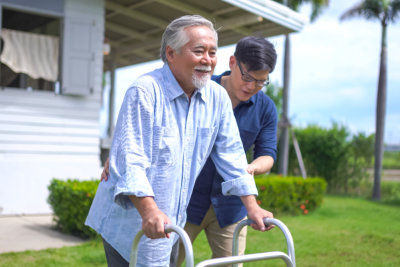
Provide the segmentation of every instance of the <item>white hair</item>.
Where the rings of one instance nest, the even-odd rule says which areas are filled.
[[[167,27],[163,34],[161,43],[160,54],[161,58],[163,62],[167,62],[166,53],[166,47],[169,46],[175,51],[180,52],[180,50],[188,41],[189,43],[189,38],[184,30],[185,28],[195,26],[205,26],[209,28],[213,32],[215,37],[216,43],[218,42],[218,38],[217,33],[212,22],[199,15],[186,15],[172,21]]]

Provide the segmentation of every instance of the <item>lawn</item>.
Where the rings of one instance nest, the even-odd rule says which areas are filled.
[[[293,217],[287,216],[278,216],[289,228],[293,236],[295,247],[297,267],[326,266],[400,266],[400,206],[381,204],[357,198],[326,196],[321,208],[314,212],[307,215]],[[0,266],[102,266],[106,266],[102,243],[98,240],[86,243],[80,246],[57,249],[0,254]],[[261,233],[249,229],[246,254],[265,251],[286,251],[286,244],[283,234],[277,228],[269,232]],[[204,235],[201,235],[194,243],[194,253],[196,262],[209,258],[211,254]],[[283,262],[279,260],[249,263],[244,266],[285,266]]]

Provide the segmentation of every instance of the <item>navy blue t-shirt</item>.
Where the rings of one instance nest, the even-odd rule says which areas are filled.
[[[247,152],[254,143],[254,158],[261,156],[271,156],[276,161],[276,147],[277,139],[276,135],[277,123],[277,113],[275,104],[264,92],[260,91],[251,97],[248,101],[240,102],[234,110],[234,114],[238,125],[243,146]],[[191,198],[190,202],[187,208],[187,221],[196,225],[200,225],[211,204],[213,205],[219,224],[221,228],[234,223],[244,218],[248,214],[239,197],[235,196],[223,196],[221,186],[223,179],[217,172],[213,161],[209,158],[203,168],[196,181]],[[230,75],[230,72],[226,72],[221,75],[211,77],[216,82],[221,84],[221,77]]]

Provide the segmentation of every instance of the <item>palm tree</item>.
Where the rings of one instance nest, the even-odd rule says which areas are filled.
[[[279,159],[278,172],[286,177],[288,168],[289,144],[289,132],[288,107],[290,71],[290,41],[289,34],[285,34],[285,46],[283,78],[283,91],[282,116],[279,125],[281,129]],[[295,11],[298,11],[301,5],[307,3],[311,4],[312,11],[311,9],[310,22],[314,21],[322,12],[323,8],[328,6],[330,0],[273,0],[290,8]]]
[[[362,17],[368,20],[376,19],[380,21],[382,29],[381,38],[381,44],[380,61],[377,94],[376,115],[375,152],[374,179],[373,192],[373,199],[380,200],[380,185],[382,166],[382,162],[384,146],[384,130],[386,106],[387,76],[387,27],[389,23],[393,23],[398,17],[400,12],[400,0],[364,0],[354,6],[341,15],[340,20],[342,20],[358,16]]]

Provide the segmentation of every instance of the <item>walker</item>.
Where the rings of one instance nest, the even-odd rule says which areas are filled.
[[[283,233],[286,239],[288,254],[278,251],[266,252],[243,255],[238,255],[238,240],[239,234],[243,227],[247,225],[251,225],[254,221],[250,220],[244,220],[238,224],[234,232],[233,240],[232,253],[233,256],[228,257],[211,259],[203,261],[197,264],[196,267],[217,266],[231,264],[235,267],[240,263],[251,262],[272,259],[281,259],[285,262],[287,267],[295,267],[295,256],[293,240],[290,232],[284,223],[277,219],[271,218],[265,218],[263,223],[267,226],[272,224],[278,227]],[[193,250],[192,245],[188,236],[182,228],[175,225],[165,225],[165,233],[176,232],[180,237],[184,246],[186,257],[186,267],[193,267],[194,263]],[[144,233],[141,229],[136,235],[132,246],[130,262],[130,267],[136,267],[137,251],[139,242]]]

